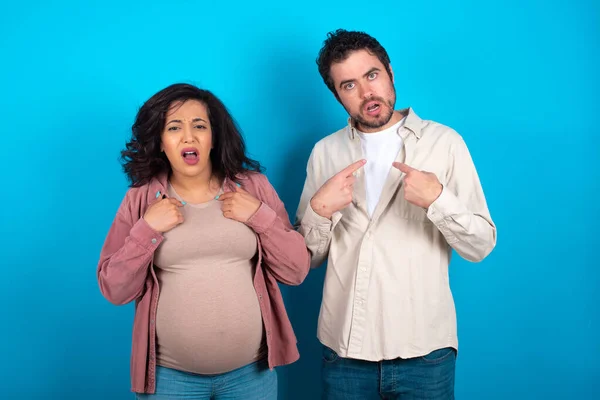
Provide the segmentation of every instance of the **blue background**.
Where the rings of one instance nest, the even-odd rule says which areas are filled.
[[[251,155],[261,161],[293,218],[303,183],[307,158],[315,141],[345,125],[346,114],[321,81],[314,61],[326,33],[339,27],[364,30],[377,37],[390,53],[396,78],[397,108],[412,106],[421,117],[447,124],[463,135],[475,160],[499,235],[496,250],[480,265],[453,258],[450,281],[456,299],[461,350],[457,364],[456,391],[457,399],[591,399],[600,396],[597,380],[600,376],[599,311],[600,265],[596,253],[599,247],[599,76],[600,6],[597,1],[521,1],[333,2],[263,2],[258,4],[188,1],[106,1],[98,2],[3,2],[0,10],[0,107],[3,181],[1,215],[0,343],[2,399],[129,399],[129,357],[133,306],[114,307],[101,296],[96,281],[96,265],[102,243],[127,186],[117,160],[138,107],[153,93],[174,82],[190,82],[214,91],[227,105],[244,130]],[[320,387],[320,348],[315,336],[324,268],[312,272],[302,286],[285,289],[286,303],[299,340],[301,360],[280,370],[280,399],[317,399]]]

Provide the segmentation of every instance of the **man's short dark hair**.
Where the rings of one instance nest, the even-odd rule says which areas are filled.
[[[329,89],[338,97],[333,81],[330,75],[331,65],[336,62],[340,62],[346,59],[352,51],[365,50],[374,55],[379,59],[386,69],[391,79],[392,77],[390,67],[390,59],[386,51],[380,43],[373,37],[363,32],[357,31],[349,31],[342,29],[327,33],[327,38],[324,42],[317,59],[317,63],[320,75]]]

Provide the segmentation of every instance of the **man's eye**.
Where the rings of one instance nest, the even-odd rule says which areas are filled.
[[[350,90],[354,88],[354,83],[349,83],[345,86],[346,90]]]
[[[369,74],[368,78],[371,80],[375,79],[377,77],[377,73],[373,72],[374,73]]]

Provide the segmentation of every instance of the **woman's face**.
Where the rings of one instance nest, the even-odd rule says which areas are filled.
[[[196,177],[206,172],[209,177],[211,172],[210,153],[212,146],[212,132],[207,109],[204,104],[196,100],[188,100],[184,102],[173,102],[167,114],[165,126],[161,135],[161,150],[164,151],[171,165],[174,174],[187,177]]]

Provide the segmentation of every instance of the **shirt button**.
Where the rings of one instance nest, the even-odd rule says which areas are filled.
[[[155,238],[154,238],[151,240],[152,244],[156,244],[157,243],[157,239]]]
[[[367,269],[363,267],[362,270],[364,272],[368,271],[367,270]]]
[[[259,299],[262,299],[262,294],[259,294],[258,298],[259,296]]]

